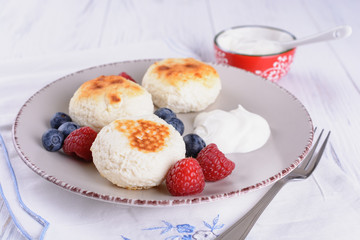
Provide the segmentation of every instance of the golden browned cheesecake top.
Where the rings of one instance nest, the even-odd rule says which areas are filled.
[[[78,99],[87,98],[97,98],[100,96],[105,96],[110,104],[115,104],[121,102],[121,95],[125,94],[130,97],[140,95],[144,93],[144,90],[137,84],[120,76],[112,75],[108,76],[101,76],[83,83],[78,90],[79,92]]]
[[[201,83],[205,86],[212,87],[214,83],[213,79],[219,77],[218,73],[213,67],[209,65],[199,61],[192,58],[169,58],[155,63],[153,68],[152,73],[157,74],[159,79],[167,83],[174,86],[180,85],[186,82],[191,81],[196,81]]]
[[[170,131],[169,127],[164,124],[159,123],[149,120],[142,119],[136,120],[127,120],[115,120],[115,129],[120,132],[124,134],[128,139],[131,147],[146,153],[151,152],[157,152],[162,150],[166,143],[166,139],[170,136]]]

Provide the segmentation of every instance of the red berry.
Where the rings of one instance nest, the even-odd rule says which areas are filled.
[[[90,150],[91,146],[97,135],[97,131],[96,133],[92,128],[88,127],[82,127],[78,129],[77,129],[72,132],[65,138],[63,146],[63,150],[66,154],[71,155],[75,155],[87,161],[92,161],[92,154]]]
[[[217,181],[222,179],[226,177],[231,174],[235,167],[235,163],[230,160],[218,149],[217,145],[212,143],[207,146],[201,150],[196,158],[202,168],[204,175],[206,181]]]
[[[136,83],[136,81],[129,75],[125,72],[122,72],[118,75],[121,76]]]
[[[183,196],[197,194],[202,192],[205,186],[205,181],[203,173],[201,168],[199,164],[196,159],[192,158],[184,158],[173,165],[169,170],[166,176],[166,185],[169,192],[174,196]]]

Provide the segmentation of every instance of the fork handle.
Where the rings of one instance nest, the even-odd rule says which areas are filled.
[[[257,203],[254,207],[250,209],[251,210],[224,232],[215,239],[218,240],[233,240],[237,239],[241,240],[245,239],[248,234],[262,213],[272,200],[275,196],[285,184],[288,180],[283,178],[276,182],[262,198]]]

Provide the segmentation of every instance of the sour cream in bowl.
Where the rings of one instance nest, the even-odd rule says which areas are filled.
[[[265,26],[253,25],[251,26],[241,26],[235,27],[222,31],[216,35],[214,41],[215,55],[217,62],[237,67],[252,72],[265,78],[276,83],[281,78],[286,75],[293,60],[295,49],[284,49],[275,42],[282,41],[288,41],[296,39],[294,35],[282,29]]]

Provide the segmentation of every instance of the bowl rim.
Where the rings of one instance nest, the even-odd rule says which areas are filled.
[[[297,39],[295,35],[283,29],[275,27],[263,25],[238,25],[240,26],[235,26],[228,28],[222,30],[215,35],[214,39],[214,43],[217,48],[224,52],[242,56],[257,57],[275,56],[280,55],[294,50],[297,48],[294,48],[283,51],[277,53],[269,54],[244,54],[233,51],[224,50],[218,43],[218,37],[227,31],[240,28],[262,28],[274,30],[288,34],[290,36],[295,40]]]

